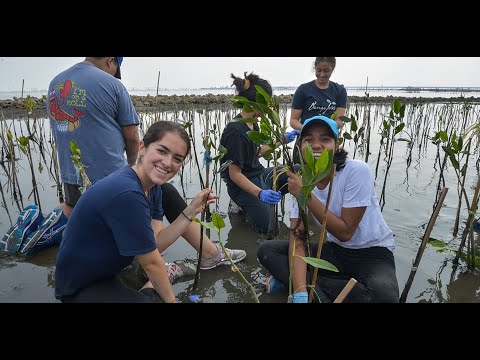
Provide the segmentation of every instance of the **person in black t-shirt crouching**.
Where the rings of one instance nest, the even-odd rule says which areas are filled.
[[[225,128],[222,134],[220,142],[227,150],[227,154],[222,158],[221,164],[231,159],[232,163],[221,174],[227,185],[227,191],[232,200],[241,208],[254,231],[264,234],[268,233],[269,223],[269,205],[276,205],[288,191],[287,186],[283,186],[287,180],[287,176],[281,176],[278,181],[278,187],[283,192],[271,190],[273,185],[273,168],[266,168],[259,162],[259,157],[270,149],[266,146],[259,147],[247,137],[247,132],[252,130],[259,131],[258,124],[249,122],[245,123],[232,121]],[[256,101],[256,90],[255,85],[262,87],[268,95],[272,97],[272,88],[269,82],[252,73],[245,73],[245,78],[241,79],[231,74],[237,94],[245,97],[250,101]],[[235,117],[235,119],[252,118],[259,116],[254,112],[250,113],[243,111]],[[294,140],[298,132],[293,131],[285,135],[289,143]]]

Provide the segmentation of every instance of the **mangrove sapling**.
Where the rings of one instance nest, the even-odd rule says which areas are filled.
[[[39,206],[40,211],[42,210],[40,200],[38,189],[38,185],[36,181],[35,173],[30,145],[29,138],[25,137],[26,136],[22,136],[17,139],[19,146],[20,150],[26,155],[29,165],[31,173],[32,188],[32,192],[29,194],[28,199],[30,199],[30,197],[33,193],[34,203]]]
[[[475,212],[476,214],[478,203],[478,195],[480,184],[480,178],[479,178],[471,206],[465,187],[465,180],[467,173],[472,137],[468,137],[468,144],[464,147],[463,135],[458,137],[455,130],[449,139],[445,139],[446,134],[444,131],[436,134],[434,140],[446,143],[442,147],[454,169],[457,179],[457,183],[459,199],[459,208],[461,205],[462,194],[465,201],[469,215],[468,217],[467,224],[462,235],[462,240],[457,253],[454,263],[457,263],[464,246],[466,238],[473,223]],[[467,249],[467,264],[470,268],[475,266],[475,251],[473,243]],[[457,223],[460,215],[457,208],[457,213],[456,224],[458,229]],[[467,161],[462,165],[461,163],[465,155]]]
[[[192,129],[194,122],[193,114],[190,118],[191,121],[189,121],[183,125],[187,130],[192,143],[192,150],[194,155],[195,163],[197,167],[201,190],[205,190],[205,185],[199,163],[196,147],[195,138],[193,134]],[[199,277],[200,272],[201,262],[203,251],[204,228],[203,224],[205,217],[205,211],[202,211],[201,215],[200,230],[200,241],[198,255],[197,264],[197,268],[193,285],[193,289],[197,288]],[[207,195],[205,198],[205,208],[208,197]]]
[[[333,159],[334,155],[332,150],[324,149],[319,157],[315,160],[311,146],[307,144],[305,152],[305,162],[300,155],[302,182],[302,186],[297,196],[297,200],[300,212],[306,215],[308,203],[312,200],[312,192],[317,183],[326,177],[331,173],[333,166]],[[292,289],[292,280],[293,258],[297,256],[295,253],[296,245],[296,239],[306,242],[307,247],[307,255],[311,255],[308,243],[308,220],[305,216],[300,218],[295,226],[292,230],[296,234],[293,248],[292,257],[290,260],[289,296],[291,297],[297,289]],[[316,258],[309,256],[299,257],[309,265],[312,265],[315,269],[319,268],[336,272],[339,270],[332,264],[324,260],[320,259],[321,253],[321,246],[325,235],[326,223],[325,218],[322,224],[322,230],[319,242],[319,251]],[[299,227],[302,222],[306,230],[300,231]]]
[[[358,125],[359,114],[358,113],[358,109],[357,107],[355,114],[349,117],[345,116],[341,116],[340,119],[345,123],[349,123],[351,124],[350,128],[350,132],[344,132],[343,138],[347,140],[354,140],[354,151],[353,158],[355,158],[357,149],[359,145],[358,145],[360,140],[363,140],[365,128],[363,125],[359,128]]]
[[[323,215],[321,231],[317,252],[316,259],[320,259],[324,241],[327,222],[327,218],[333,185],[336,169],[336,164],[333,164],[330,174],[329,189],[327,200],[325,206],[325,211]],[[318,273],[318,268],[314,267],[313,275],[311,280],[309,298],[308,302],[311,303],[313,300],[313,296]]]
[[[456,221],[454,228],[454,236],[456,236],[458,229],[461,206],[462,193],[464,195],[468,209],[471,210],[468,198],[465,189],[465,180],[467,173],[468,165],[468,161],[470,154],[471,143],[472,139],[470,138],[466,146],[464,147],[463,135],[458,136],[455,130],[450,138],[445,140],[446,133],[443,131],[436,134],[434,138],[435,141],[445,143],[442,147],[455,171],[457,178],[458,201]],[[461,164],[465,157],[466,159],[463,165]]]
[[[50,134],[50,138],[49,142],[51,146],[51,162],[49,168],[51,175],[53,172],[53,177],[55,181],[57,191],[57,195],[60,203],[64,203],[64,198],[63,194],[62,183],[60,177],[58,161],[56,154],[56,144],[53,136],[51,132]],[[52,173],[52,169],[53,167],[53,171]]]
[[[80,188],[81,193],[82,193],[89,188],[92,184],[87,175],[85,171],[85,167],[83,163],[81,161],[81,151],[74,140],[70,140],[70,152],[72,161],[80,176],[82,180],[82,185]]]
[[[9,171],[6,173],[11,175],[11,187],[12,193],[16,204],[19,211],[24,208],[23,202],[23,198],[20,187],[17,175],[17,169],[16,158],[13,141],[13,137],[12,133],[9,128],[7,131],[7,140],[9,156]],[[9,181],[10,180],[10,176],[8,176]],[[18,188],[18,193],[16,192]]]
[[[250,283],[245,277],[233,261],[226,250],[222,241],[221,240],[221,235],[220,233],[221,229],[225,227],[224,221],[222,217],[214,212],[212,214],[212,222],[204,222],[197,219],[193,217],[193,221],[200,223],[203,227],[207,228],[212,229],[217,233],[219,242],[220,245],[224,254],[231,264],[233,272],[237,273],[242,279],[245,283],[250,291],[256,303],[260,303],[254,288]]]
[[[446,196],[448,192],[448,188],[443,188],[441,193],[440,198],[430,219],[415,259],[413,263],[411,271],[401,295],[399,301],[401,303],[405,303],[410,289],[417,271],[424,251],[429,241],[431,232],[432,232],[435,223],[441,209]]]
[[[238,122],[259,123],[259,131],[252,130],[247,132],[249,139],[255,143],[260,148],[265,147],[262,156],[268,161],[273,159],[273,190],[277,191],[277,182],[278,176],[277,174],[278,162],[282,154],[285,158],[288,168],[293,171],[294,167],[290,156],[288,144],[285,143],[284,129],[281,122],[279,112],[279,102],[277,96],[270,97],[261,86],[255,85],[257,91],[256,96],[256,102],[250,101],[245,97],[239,96],[234,96],[233,107],[240,108],[246,113],[256,113],[257,118],[248,118],[237,120]],[[272,238],[278,235],[279,229],[278,222],[277,205],[270,205],[270,215],[269,228],[267,237]]]
[[[393,160],[394,149],[396,141],[410,141],[407,139],[402,138],[396,139],[395,137],[404,129],[405,125],[403,121],[405,113],[405,109],[406,105],[401,103],[398,99],[395,99],[393,106],[391,110],[387,119],[383,121],[383,125],[382,138],[385,137],[387,142],[385,147],[387,158],[387,167],[385,171],[384,180],[381,195],[379,200],[381,205],[382,212],[385,204],[385,197],[386,185],[389,173],[390,168]],[[378,168],[378,162],[377,164],[377,170]]]

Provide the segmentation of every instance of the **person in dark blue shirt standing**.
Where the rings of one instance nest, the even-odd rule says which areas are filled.
[[[291,111],[290,124],[293,129],[300,130],[305,120],[316,116],[324,116],[331,118],[335,114],[334,118],[340,131],[343,126],[343,122],[340,117],[346,115],[347,101],[347,92],[344,86],[330,80],[336,65],[336,57],[316,57],[314,64],[314,68],[316,79],[307,83],[300,85],[294,94]],[[300,163],[297,146],[298,140],[294,148],[293,157],[294,163]]]

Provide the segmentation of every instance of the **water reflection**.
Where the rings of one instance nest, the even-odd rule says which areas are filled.
[[[402,291],[432,211],[439,186],[449,186],[450,190],[430,237],[449,243],[454,249],[461,239],[452,235],[458,201],[455,189],[457,181],[454,171],[448,164],[442,179],[439,175],[442,166],[443,154],[441,149],[431,143],[429,137],[440,129],[461,130],[478,121],[480,105],[474,104],[467,112],[464,104],[426,104],[406,106],[406,131],[412,139],[412,145],[402,142],[396,143],[394,156],[386,184],[384,218],[394,233],[397,246],[395,254],[399,284]],[[479,302],[480,275],[475,272],[463,271],[450,280],[452,255],[438,252],[431,247],[427,247],[406,302]],[[0,252],[0,302],[56,302],[53,295],[56,248],[51,248],[28,259]],[[26,117],[0,120],[0,133],[5,134],[10,129],[14,140],[21,136],[30,136],[31,143],[35,174],[40,192],[41,207],[45,209],[53,208],[59,201],[56,184],[50,132],[48,121]],[[189,302],[189,295],[198,295],[201,302],[253,302],[253,298],[243,280],[226,265],[209,271],[201,271],[198,289],[193,289],[193,279],[184,279],[173,286],[182,301]],[[247,253],[246,259],[237,265],[247,279],[255,288],[261,302],[285,302],[284,297],[263,294],[267,274],[257,260],[256,253],[259,241],[269,241],[252,231],[241,215],[229,214],[225,218],[226,227],[221,232],[221,239],[227,247],[244,249]],[[344,145],[352,157],[366,161],[374,172],[378,169],[376,183],[377,196],[380,194],[385,174],[386,154],[381,151],[379,128],[392,107],[388,105],[363,104],[355,103],[348,108],[349,115],[359,111],[359,125],[370,121],[370,139],[362,139],[357,144],[347,140]],[[232,109],[199,110],[193,109],[141,113],[142,130],[158,119],[193,121],[198,156],[202,159],[204,150],[200,140],[204,131],[203,124],[207,115],[216,126],[218,134],[212,134],[212,141],[217,142],[223,128],[237,113]],[[0,197],[0,233],[5,233],[18,216],[19,206],[13,199],[12,171],[7,149],[3,143],[0,162],[0,184],[5,200]],[[15,141],[16,174],[24,205],[31,203],[32,177],[26,156],[19,149]],[[191,160],[185,165],[183,173],[172,180],[181,195],[188,199],[198,192],[199,182],[195,162]],[[474,141],[465,184],[468,194],[471,198],[480,172],[477,166],[479,159],[478,139]],[[166,262],[184,258],[196,259],[196,253],[181,239],[163,254]],[[224,183],[217,177],[214,188],[221,197],[216,210],[226,215],[229,201]],[[281,219],[281,231],[278,238],[288,239],[289,205],[287,200]],[[289,110],[284,106],[281,119],[289,119]],[[218,241],[215,233],[211,240]],[[140,284],[137,278],[132,285]]]

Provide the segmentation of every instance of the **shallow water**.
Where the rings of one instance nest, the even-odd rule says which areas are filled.
[[[383,214],[387,223],[395,235],[396,246],[395,255],[400,293],[404,287],[432,212],[439,175],[438,167],[435,163],[437,148],[429,141],[423,141],[419,137],[415,142],[411,152],[411,163],[406,162],[411,150],[405,142],[396,142],[395,152],[386,187],[386,201]],[[462,262],[452,277],[452,260],[455,254],[451,252],[441,253],[431,246],[427,246],[406,302],[479,302],[480,278],[476,273],[468,272]],[[54,267],[57,248],[51,248],[29,258],[0,252],[0,302],[56,302],[54,295]],[[226,228],[222,229],[221,239],[229,248],[240,248],[247,251],[247,258],[237,265],[247,279],[256,289],[261,302],[285,302],[285,297],[281,295],[270,296],[263,293],[267,274],[256,258],[258,243],[266,240],[251,230],[241,216],[227,213],[229,199],[224,185],[217,180],[215,190],[221,197],[216,210],[225,215]],[[213,302],[254,302],[253,298],[243,280],[226,265],[218,268],[201,272],[198,287],[193,289],[193,278],[182,279],[174,285],[174,290],[180,300],[188,302],[188,296],[194,294],[200,296],[200,302],[208,303]],[[463,227],[461,221],[459,234],[453,238],[452,231],[456,213],[457,202],[456,177],[450,165],[445,173],[446,186],[450,189],[434,228],[431,237],[449,243],[454,249],[459,244]],[[458,121],[462,113],[462,107],[448,108],[443,104],[431,105],[426,104],[421,110],[407,106],[406,130],[413,134],[416,125],[420,122],[430,135],[434,131],[440,114],[448,114],[450,121]],[[41,174],[37,169],[40,158],[36,144],[33,150],[37,180],[40,184],[40,197],[43,214],[47,213],[57,205],[58,199],[52,178],[48,171],[51,157],[47,153]],[[180,111],[174,113],[142,114],[143,130],[155,119],[194,119],[198,155],[202,158],[203,150],[199,148],[202,131],[201,125],[205,120],[206,111]],[[195,163],[192,159],[186,164],[183,183],[178,175],[172,181],[182,195],[184,190],[188,202],[200,189]],[[372,108],[372,137],[368,164],[375,175],[379,143],[378,128],[384,114],[388,114],[390,108],[382,106]],[[18,175],[24,206],[32,202],[28,197],[32,189],[30,169],[23,154],[16,149],[19,160]],[[196,259],[196,252],[181,238],[162,255],[166,261],[188,258]],[[478,144],[474,143],[476,151],[470,158],[466,183],[467,194],[472,198],[478,175]],[[1,133],[11,128],[15,138],[27,133],[25,119],[3,120]],[[4,168],[0,174],[10,216],[14,222],[19,212],[8,188]],[[217,111],[208,112],[211,121],[221,127],[235,115],[235,111]],[[30,127],[44,133],[46,145],[49,138],[48,122],[43,119],[29,120]],[[289,198],[286,199],[279,238],[287,238]],[[378,197],[381,192],[386,166],[381,155],[376,188]],[[5,208],[0,210],[0,233],[5,233],[11,224]],[[467,123],[474,123],[479,107],[475,106],[467,118]],[[353,158],[354,143],[346,142],[345,147]],[[361,117],[365,118],[366,109],[357,104]],[[365,159],[363,151],[357,150],[356,159]],[[282,118],[288,118],[288,110],[282,109]],[[467,215],[463,204],[461,218],[465,219]],[[218,241],[216,234],[211,235],[212,240]]]

